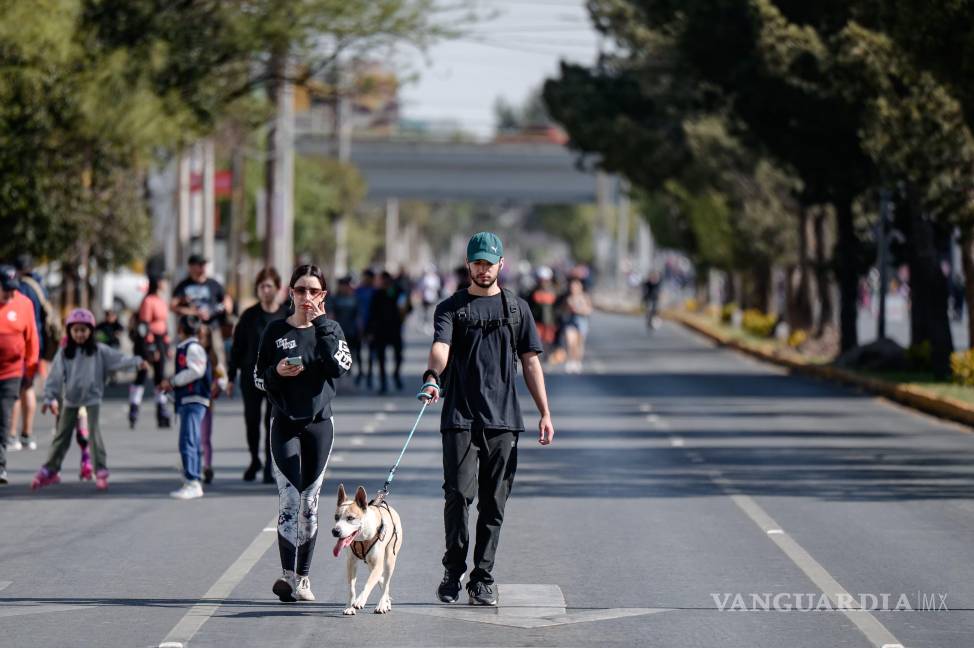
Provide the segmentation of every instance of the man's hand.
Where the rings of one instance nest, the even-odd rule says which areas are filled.
[[[163,392],[169,392],[173,390],[173,386],[168,378],[164,378],[158,385],[159,390]]]
[[[420,400],[426,399],[431,404],[437,403],[440,399],[440,392],[438,387],[428,386],[422,390],[418,396]]]
[[[150,364],[145,360],[143,359],[139,366],[140,371],[141,370],[147,370],[150,368]]]
[[[42,413],[49,411],[55,416],[59,416],[59,404],[57,400],[52,400],[47,402],[42,405]]]
[[[550,415],[547,414],[542,416],[539,422],[539,436],[538,440],[541,445],[548,445],[553,442],[554,430]]]
[[[226,389],[226,395],[231,398],[233,397],[234,387],[234,382],[229,380]]]

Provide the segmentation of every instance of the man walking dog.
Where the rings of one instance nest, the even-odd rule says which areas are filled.
[[[525,382],[540,414],[538,442],[545,446],[551,443],[554,435],[539,355],[543,350],[528,303],[496,284],[503,265],[503,248],[499,237],[484,231],[469,239],[466,262],[472,284],[438,304],[434,317],[434,337],[422,392],[434,403],[443,395],[444,405],[441,417],[445,502],[444,513],[446,549],[442,562],[446,570],[436,593],[443,603],[457,602],[467,565],[468,540],[468,510],[476,495],[479,499],[472,570],[466,587],[471,605],[497,605],[497,592],[492,573],[506,503],[516,471],[518,436],[525,429],[515,387],[517,365],[522,363]]]

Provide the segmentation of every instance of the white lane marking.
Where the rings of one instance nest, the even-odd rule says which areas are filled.
[[[366,433],[372,433],[374,432],[376,428],[373,424],[368,424],[363,427],[363,432]]]
[[[765,532],[769,535],[775,535],[784,534],[783,530],[779,529],[770,529]]]
[[[387,414],[383,412],[380,412],[375,415],[376,420],[381,422],[387,419]]]
[[[384,405],[384,410],[388,412],[393,412],[397,410],[396,405],[393,403],[389,402]]]
[[[646,403],[642,404],[641,404],[639,408],[641,412],[651,412],[653,408],[651,404]]]
[[[331,462],[336,463],[343,463],[345,460],[344,456],[340,454],[336,454],[331,457]]]
[[[683,438],[676,436],[672,436],[674,437],[670,437],[670,442],[672,447],[684,447],[685,444]]]
[[[832,604],[848,618],[867,638],[874,645],[894,647],[901,644],[881,622],[867,610],[858,609],[853,598],[835,579],[832,575],[789,535],[782,533],[772,534],[771,531],[781,530],[780,525],[749,496],[739,492],[719,471],[713,471],[709,476],[757,526],[766,532],[768,536],[785,554],[830,600]]]
[[[663,608],[615,608],[567,612],[563,593],[557,585],[532,584],[528,585],[521,584],[507,585],[499,584],[498,589],[498,605],[494,608],[467,609],[450,606],[411,606],[407,609],[399,607],[400,612],[458,620],[528,629],[620,618],[669,611]]]
[[[278,528],[271,526],[269,526],[262,529],[262,532],[276,532]]]
[[[0,591],[4,590],[5,589],[12,584],[12,581],[0,581]]]
[[[183,644],[179,642],[168,642],[160,644],[159,648],[183,648]]]
[[[253,567],[276,540],[275,536],[262,530],[237,559],[220,577],[201,598],[183,617],[159,644],[160,648],[188,643]],[[271,526],[277,522],[276,516],[266,526]]]
[[[350,440],[350,444],[354,446],[360,446],[364,445],[364,439],[360,438],[362,437],[352,437]]]
[[[646,418],[647,422],[651,424],[658,424],[660,421],[660,417],[656,414],[649,414]]]

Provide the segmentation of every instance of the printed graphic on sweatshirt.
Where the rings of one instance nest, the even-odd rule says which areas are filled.
[[[339,348],[333,356],[343,370],[348,371],[352,365],[352,356],[349,348],[345,340],[338,340]]]
[[[277,348],[284,350],[289,350],[297,347],[297,342],[296,340],[285,338],[280,338],[275,341]]]

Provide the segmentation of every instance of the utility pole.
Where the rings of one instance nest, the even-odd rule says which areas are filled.
[[[620,177],[617,181],[617,206],[616,259],[616,288],[620,297],[625,294],[626,286],[625,270],[629,259],[630,209],[629,191],[628,183]]]
[[[288,51],[274,53],[271,64],[276,80],[273,86],[273,98],[276,108],[274,123],[268,135],[269,154],[265,168],[267,179],[267,224],[264,249],[265,264],[275,266],[284,276],[289,275],[293,262],[294,122],[294,92],[289,77],[292,68]]]
[[[391,273],[395,273],[397,265],[399,261],[397,251],[399,224],[399,202],[397,198],[387,198],[386,203],[385,234],[385,270]]]
[[[352,124],[350,112],[350,104],[346,89],[344,70],[340,60],[336,60],[334,90],[335,94],[334,111],[335,122],[334,130],[336,157],[341,164],[346,164],[350,161],[351,146]],[[339,277],[348,274],[348,223],[349,215],[343,211],[335,217],[335,236],[336,242],[334,268],[334,274]]]

